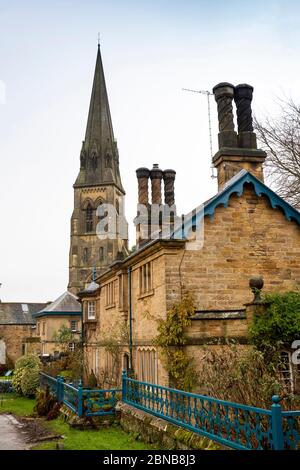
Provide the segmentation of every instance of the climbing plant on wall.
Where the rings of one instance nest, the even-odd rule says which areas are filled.
[[[187,340],[185,332],[187,327],[191,325],[191,319],[195,312],[195,304],[192,295],[186,294],[181,300],[173,304],[172,308],[168,311],[165,319],[158,319],[158,334],[154,341],[155,345],[161,348],[166,368],[169,374],[171,381],[177,387],[184,390],[189,391],[196,385],[196,374],[193,365],[192,359],[186,355],[185,347]]]
[[[300,339],[300,292],[290,292],[286,293],[272,293],[265,296],[264,301],[269,304],[264,313],[255,315],[250,330],[250,334],[253,342],[259,350],[267,352],[276,351],[286,344],[291,345],[294,340]]]

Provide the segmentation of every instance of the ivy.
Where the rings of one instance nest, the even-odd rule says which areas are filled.
[[[191,325],[191,319],[195,311],[195,306],[193,297],[189,293],[183,297],[181,301],[175,303],[167,313],[166,319],[158,319],[158,334],[154,341],[155,345],[162,348],[162,353],[166,368],[169,374],[171,380],[175,386],[181,389],[190,391],[196,384],[196,374],[193,366],[193,362],[191,358],[187,356],[184,347],[187,341],[185,333],[186,328]]]
[[[282,345],[287,344],[291,345],[293,341],[300,338],[300,292],[289,292],[287,293],[278,293],[268,294],[264,297],[264,301],[269,305],[264,313],[255,315],[250,330],[250,334],[253,342],[257,348],[264,351],[271,350],[278,350]]]

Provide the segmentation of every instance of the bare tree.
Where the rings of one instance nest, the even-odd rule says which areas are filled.
[[[254,122],[258,138],[262,147],[267,153],[266,167],[267,173],[267,177],[277,193],[293,206],[300,209],[300,106],[290,100],[288,101],[281,101],[280,105],[281,111],[280,117],[274,119],[266,118],[264,122],[260,122],[256,117]]]

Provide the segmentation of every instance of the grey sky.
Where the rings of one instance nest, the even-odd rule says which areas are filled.
[[[67,287],[68,271],[69,227],[73,203],[73,185],[79,168],[79,153],[84,135],[96,56],[98,30],[101,35],[101,48],[115,134],[119,145],[121,174],[126,192],[127,217],[131,226],[131,244],[134,244],[133,220],[137,196],[135,172],[136,167],[159,163],[162,168],[173,168],[177,171],[176,198],[179,213],[189,211],[216,192],[216,182],[211,179],[206,100],[204,96],[183,92],[181,88],[209,89],[222,80],[235,84],[247,82],[255,86],[253,108],[257,114],[273,113],[275,96],[290,96],[299,101],[300,52],[299,5],[296,1],[163,1],[6,1],[0,0],[0,154],[1,168],[0,203],[1,216],[0,253],[0,298],[4,301],[43,301],[55,299]],[[212,99],[214,150],[217,136],[216,107]]]

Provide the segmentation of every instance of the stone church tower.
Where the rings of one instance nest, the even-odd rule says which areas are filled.
[[[80,155],[80,170],[74,185],[74,209],[71,220],[71,241],[69,257],[69,290],[76,293],[83,289],[90,278],[93,270],[98,274],[105,270],[114,260],[123,258],[127,253],[127,223],[120,234],[119,223],[124,214],[124,198],[125,192],[122,185],[119,168],[119,159],[117,143],[114,137],[100,49],[98,44],[97,57],[86,131]],[[97,224],[107,216],[107,212],[99,216],[96,209],[102,204],[111,204],[116,216],[116,231],[115,236],[105,237],[99,237],[96,232]]]

